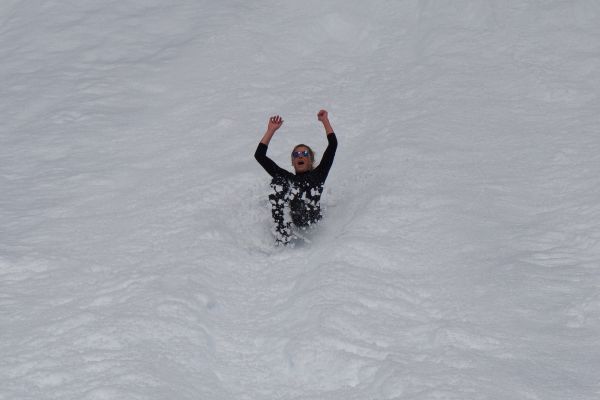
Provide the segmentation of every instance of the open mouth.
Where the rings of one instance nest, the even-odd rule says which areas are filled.
[[[305,162],[303,161],[298,161],[297,164],[301,166],[305,164]]]

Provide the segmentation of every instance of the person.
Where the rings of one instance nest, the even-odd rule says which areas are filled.
[[[328,145],[319,164],[315,167],[315,159],[313,150],[305,144],[299,144],[294,147],[291,154],[291,162],[294,169],[294,174],[280,167],[266,155],[269,143],[275,133],[282,125],[284,121],[279,115],[270,117],[267,129],[258,146],[255,153],[255,158],[272,178],[271,185],[273,192],[268,196],[272,207],[272,215],[275,225],[276,245],[287,245],[295,237],[292,230],[292,225],[304,229],[317,222],[322,218],[320,200],[323,190],[323,186],[331,168],[337,147],[337,139],[333,130],[326,110],[320,110],[317,115],[318,120],[323,124],[328,142]]]

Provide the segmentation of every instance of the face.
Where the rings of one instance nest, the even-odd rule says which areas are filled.
[[[299,146],[293,150],[294,153],[298,152],[301,153],[306,151],[307,156],[302,154],[298,156],[292,155],[292,164],[294,168],[296,173],[301,173],[310,171],[312,168],[312,161],[309,153],[309,149],[303,146]]]

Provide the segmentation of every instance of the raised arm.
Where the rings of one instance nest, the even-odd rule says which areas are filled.
[[[318,166],[316,169],[321,178],[322,182],[324,182],[326,178],[333,163],[337,147],[337,139],[332,127],[328,118],[328,114],[326,110],[320,110],[318,113],[318,119],[323,125],[327,135],[328,145]]]
[[[268,146],[268,143],[269,145],[271,139],[275,133],[282,125],[284,121],[283,120],[279,115],[275,115],[277,116],[272,116],[269,120],[267,129],[263,137],[260,142]]]
[[[283,124],[283,120],[279,115],[270,117],[267,129],[257,147],[255,154],[255,158],[259,163],[270,175],[274,177],[277,175],[284,175],[291,174],[280,167],[266,155],[269,143],[274,134]]]
[[[334,132],[332,127],[328,118],[328,112],[325,110],[320,110],[317,115],[318,119],[323,125],[327,135],[329,135],[333,133]]]

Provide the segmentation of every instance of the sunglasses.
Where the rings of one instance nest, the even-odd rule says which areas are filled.
[[[307,150],[303,150],[305,151],[296,151],[292,152],[292,156],[293,158],[304,157],[308,157],[310,154],[311,153]]]

